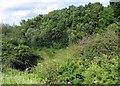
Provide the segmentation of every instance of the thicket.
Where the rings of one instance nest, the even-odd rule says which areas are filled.
[[[74,84],[112,84],[119,84],[119,66],[119,62],[118,62],[120,54],[118,51],[118,36],[116,31],[115,33],[115,30],[110,29],[111,27],[112,29],[114,25],[115,26],[114,28],[119,28],[118,27],[118,26],[114,24],[113,24],[109,26],[109,29],[111,30],[109,30],[101,34],[96,34],[88,39],[89,40],[86,40],[84,44],[77,46],[80,46],[79,50],[76,51],[73,56],[64,61],[66,62],[62,64],[59,62],[54,62],[54,61],[50,63],[43,68],[44,65],[39,65],[35,67],[34,73],[38,76],[41,83],[52,84],[69,84],[67,83]]]
[[[112,6],[105,7],[101,5],[103,4],[97,3],[89,3],[88,5],[75,7],[73,5],[63,9],[53,11],[45,15],[39,15],[34,18],[26,20],[22,20],[19,26],[16,25],[12,26],[5,24],[1,24],[2,30],[2,53],[3,69],[7,67],[10,67],[21,70],[24,70],[29,67],[32,67],[37,64],[37,61],[42,58],[40,54],[36,53],[38,49],[40,50],[44,48],[48,48],[59,49],[64,48],[71,45],[79,43],[84,37],[88,37],[92,35],[101,33],[107,30],[109,25],[118,21],[118,15],[116,18],[115,15],[116,15],[114,10]],[[95,56],[99,57],[103,54],[108,55],[106,56],[101,56],[104,57],[108,57],[112,52],[113,56],[116,53],[111,51],[116,51],[116,47],[111,47],[110,48],[111,44],[106,45],[106,42],[110,42],[114,46],[118,45],[113,41],[114,39],[113,37],[111,41],[111,39],[105,39],[99,40],[96,42],[87,47],[82,50],[79,51],[80,55],[82,55],[83,59],[89,60],[85,61],[84,64],[87,62],[89,65],[89,61],[94,59]],[[106,47],[105,50],[99,47]],[[98,39],[99,39],[100,35],[97,35]],[[99,50],[100,48],[100,52],[96,52]]]

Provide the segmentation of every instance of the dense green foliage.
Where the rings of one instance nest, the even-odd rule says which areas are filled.
[[[118,37],[116,32],[111,29],[112,30],[110,30],[98,35],[97,34],[87,39],[89,40],[85,40],[84,44],[76,45],[72,47],[68,47],[68,49],[63,49],[57,52],[54,59],[48,59],[41,63],[38,63],[38,65],[30,70],[28,74],[27,72],[29,71],[24,72],[20,72],[15,70],[10,70],[8,69],[9,72],[4,75],[4,83],[10,84],[11,83],[15,84],[15,83],[19,84],[24,83],[22,84],[27,84],[31,83],[38,84],[44,83],[45,84],[68,84],[69,81],[72,84],[118,84],[119,75],[118,74],[118,62],[120,54],[117,50],[118,46],[117,48]],[[114,26],[118,27],[114,24],[108,27],[111,28]],[[81,55],[81,53],[83,50],[85,54]],[[98,47],[99,43],[100,44],[102,44],[101,47]],[[94,47],[91,47],[91,45],[94,45]],[[75,51],[73,51],[71,53],[71,49]],[[98,52],[100,52],[100,55],[98,55]],[[109,42],[111,40],[114,42]],[[110,45],[110,47],[106,47],[109,45]],[[61,59],[61,54],[63,54]],[[94,52],[89,52],[89,51],[93,51]],[[112,53],[107,53],[107,52],[111,52]],[[106,52],[102,52],[102,50],[104,51]],[[91,53],[90,55],[87,53]],[[98,45],[95,44],[98,43]],[[98,38],[95,37],[97,36]],[[97,51],[95,50],[98,49]]]
[[[110,2],[110,4],[114,11],[115,17],[118,18],[118,22],[120,18],[120,2]]]
[[[67,46],[70,44],[76,43],[79,39],[81,39],[85,36],[86,36],[103,31],[107,26],[114,22],[114,18],[113,9],[110,7],[104,7],[99,3],[95,3],[93,4],[89,3],[89,4],[84,7],[85,6],[74,7],[76,6],[69,6],[69,8],[65,8],[61,10],[57,10],[53,11],[46,15],[40,15],[32,19],[28,19],[27,21],[23,20],[21,22],[21,26],[16,28],[20,28],[21,31],[20,34],[24,40],[24,44],[31,47],[32,46],[41,48],[42,47],[47,47],[62,48]]]
[[[3,69],[7,67],[10,67],[15,68],[20,70],[24,70],[29,67],[31,67],[35,65],[37,65],[37,61],[38,57],[40,60],[41,58],[37,53],[36,55],[34,51],[33,53],[33,50],[28,46],[24,45],[24,41],[22,37],[22,40],[20,34],[21,33],[19,29],[17,30],[15,29],[17,28],[6,25],[2,25],[3,32],[2,36],[3,34],[2,45],[2,61]],[[15,32],[17,31],[17,33]]]
[[[66,63],[61,64],[60,62],[54,62],[54,61],[48,65],[44,68],[41,67],[45,65],[41,65],[37,66],[35,71],[33,72],[39,76],[40,77],[42,78],[41,81],[43,83],[49,83],[53,84],[57,83],[58,84],[63,83],[67,84],[69,82],[72,84],[107,84],[111,83],[112,84],[118,84],[118,58],[120,54],[120,53],[117,52],[118,48],[117,45],[118,41],[118,37],[116,33],[112,30],[110,30],[102,34],[96,35],[93,36],[88,39],[90,40],[86,40],[87,43],[81,45],[77,45],[76,47],[80,46],[80,48],[76,51],[75,51],[73,56],[69,57],[66,61],[64,58],[65,62]],[[39,69],[43,69],[39,71],[38,71]],[[113,40],[112,41],[112,42],[109,41]],[[83,53],[82,55],[80,54]],[[84,50],[84,54],[83,52]]]
[[[43,83],[52,84],[69,84],[67,83],[76,84],[119,84],[118,80],[119,76],[118,71],[120,69],[118,65],[119,55],[120,57],[118,46],[119,39],[118,35],[120,26],[119,17],[119,13],[115,10],[119,7],[119,3],[116,7],[112,6],[105,7],[101,5],[103,4],[97,3],[89,3],[88,5],[75,7],[73,5],[63,9],[53,11],[45,15],[39,15],[34,18],[26,20],[22,20],[19,26],[12,26],[5,24],[1,24],[2,30],[2,66],[4,78],[4,84],[19,84],[23,83],[32,84],[39,84]],[[21,79],[26,79],[27,82],[19,81]]]

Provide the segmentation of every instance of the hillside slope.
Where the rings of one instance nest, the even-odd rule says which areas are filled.
[[[2,32],[0,35],[2,35],[2,53],[1,57],[2,61],[2,65],[3,83],[6,84],[62,84],[101,84],[118,84],[119,78],[119,67],[118,62],[120,55],[118,46],[119,42],[120,24],[119,20],[120,18],[119,13],[119,9],[120,4],[111,4],[107,7],[101,6],[103,5],[98,2],[94,3],[89,3],[84,6],[79,6],[77,7],[72,5],[67,8],[64,8],[60,10],[55,10],[45,15],[39,15],[34,18],[26,20],[22,20],[19,26],[15,25],[11,26],[7,24],[0,24],[2,28]]]
[[[37,66],[32,69],[25,72],[21,72],[16,70],[10,69],[10,72],[9,70],[5,73],[3,73],[4,77],[3,82],[5,84],[29,84],[39,84],[43,83],[60,84],[68,84],[69,82],[72,84],[116,84],[120,83],[118,81],[118,58],[120,55],[120,54],[118,51],[118,36],[117,31],[116,33],[118,26],[115,24],[113,24],[108,27],[108,30],[103,33],[99,34],[92,35],[92,36],[87,38],[82,44],[76,44],[63,49],[57,50],[55,54],[54,54],[52,58],[50,57],[48,52],[44,51],[44,53],[46,52],[46,55],[44,55],[42,52],[41,55],[43,54],[43,56],[46,56],[47,54],[47,57],[44,61],[37,64]]]

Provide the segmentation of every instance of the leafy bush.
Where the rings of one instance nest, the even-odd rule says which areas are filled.
[[[4,51],[6,52],[3,52],[3,58],[2,56],[3,64],[4,68],[5,66],[10,67],[21,70],[25,70],[26,68],[31,67],[35,65],[37,65],[37,58],[38,60],[39,56],[33,54],[33,53],[29,47],[24,45],[21,45],[12,47],[12,45],[10,45],[10,47],[6,47],[9,49]],[[9,53],[9,55],[4,55],[7,53]],[[11,47],[11,49],[9,48]]]
[[[116,55],[118,50],[118,38],[117,33],[114,32],[116,31],[110,30],[107,31],[101,34],[96,34],[88,39],[86,42],[88,44],[84,44],[81,48],[75,55],[75,57],[80,57],[81,59],[82,60],[83,60],[85,65],[89,65],[91,63],[89,62],[93,60],[95,56],[101,56],[102,54],[109,55],[109,56]]]
[[[90,66],[86,66],[81,63],[85,62],[80,60],[81,59],[69,59],[63,64],[53,63],[49,65],[47,65],[44,69],[46,70],[43,70],[43,67],[42,70],[38,72],[34,72],[34,73],[38,75],[39,78],[41,78],[40,82],[46,84],[44,83],[55,84],[66,84],[70,83],[71,84],[76,84],[74,85],[79,84],[118,84],[118,76],[119,78],[118,71],[118,56],[112,56],[110,59],[108,55],[102,54],[104,55],[94,57],[94,61],[93,59],[90,64],[88,65]],[[35,70],[37,71],[39,69]]]
[[[118,61],[118,56],[112,56],[112,57],[111,59],[108,58],[110,57],[104,54],[102,56],[98,57],[94,57],[94,59],[89,66],[89,68],[87,68],[85,72],[82,73],[82,74],[84,77],[84,82],[82,83],[86,84],[90,83],[88,84],[110,84],[108,83],[113,84],[117,84],[118,82],[118,69],[117,71],[118,67],[117,69],[118,64],[117,59]]]

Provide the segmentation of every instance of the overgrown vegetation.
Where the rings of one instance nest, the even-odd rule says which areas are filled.
[[[56,10],[51,12],[46,15],[39,15],[33,19],[29,19],[26,21],[22,20],[20,26],[11,26],[6,24],[2,24],[2,62],[3,84],[69,84],[67,83],[74,84],[119,84],[119,69],[118,61],[120,56],[118,44],[119,42],[119,35],[118,37],[120,27],[119,16],[116,12],[119,12],[112,6],[104,7],[99,3],[89,3],[88,5],[75,7],[74,5],[68,7],[70,8],[65,8],[61,10]],[[119,8],[119,3],[118,6]]]

